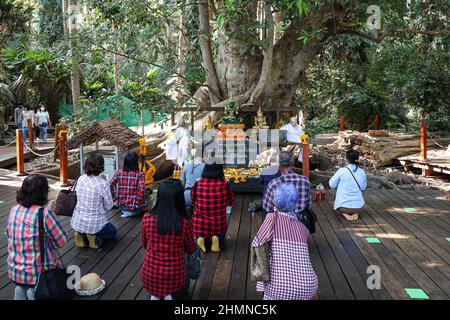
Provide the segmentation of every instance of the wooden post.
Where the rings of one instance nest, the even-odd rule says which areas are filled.
[[[175,124],[175,112],[172,112],[171,117],[171,125],[174,126]]]
[[[155,121],[155,112],[152,112],[151,115],[151,123],[154,123]]]
[[[345,131],[345,118],[346,117],[342,116],[340,118],[340,124],[339,131]]]
[[[32,150],[36,149],[34,147],[34,136],[32,123],[32,119],[27,119],[28,131],[28,137],[30,145],[30,149]]]
[[[17,168],[18,176],[23,176],[28,174],[25,173],[24,164],[23,139],[23,134],[22,129],[16,129],[16,156]]]
[[[66,143],[67,139],[67,132],[66,130],[62,130],[60,131],[59,140],[60,162],[60,178],[61,186],[63,187],[67,187],[68,185],[68,154],[65,143]]]
[[[191,110],[190,112],[191,122],[191,130],[194,131],[194,121],[195,123],[194,119],[195,121],[194,116],[194,111]]]
[[[426,123],[423,121],[420,126],[420,137],[421,155],[421,160],[426,160],[427,158],[427,138],[426,127]]]
[[[310,171],[309,154],[309,144],[308,139],[309,139],[308,135],[304,134],[306,135],[301,135],[302,147],[302,174],[309,179],[310,175]]]
[[[377,113],[375,113],[374,128],[375,130],[379,130],[379,114]]]

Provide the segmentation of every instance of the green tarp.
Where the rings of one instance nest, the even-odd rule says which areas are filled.
[[[101,110],[120,110],[119,118],[125,126],[129,127],[133,126],[137,126],[141,125],[140,120],[140,115],[132,109],[134,102],[126,97],[118,94],[109,97],[104,101],[100,103],[99,108]],[[59,113],[60,117],[69,116],[73,114],[73,106],[70,104],[62,104],[59,108]],[[107,120],[111,118],[110,114],[107,111],[97,113],[95,112],[92,120],[99,120],[97,121]],[[143,116],[145,125],[151,123],[151,111],[144,111]],[[167,118],[169,116],[166,114],[160,115],[155,113],[155,122],[158,122]]]

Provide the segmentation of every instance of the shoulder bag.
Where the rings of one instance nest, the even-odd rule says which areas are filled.
[[[250,253],[250,269],[251,281],[270,281],[270,244],[267,242],[263,244],[255,247],[251,246]],[[259,240],[257,234],[258,230],[256,227],[256,223],[254,217],[254,213],[252,213],[252,227],[256,232],[256,238],[259,244]],[[271,227],[273,230],[277,217],[277,213],[276,212]]]
[[[350,168],[346,167],[351,174],[358,187],[362,194],[364,190],[363,191],[359,184],[353,173]]]
[[[58,195],[55,205],[55,213],[56,215],[65,216],[72,216],[77,203],[77,199],[76,192],[75,190],[78,179],[77,179],[73,185],[67,190],[61,190]]]
[[[68,276],[65,268],[56,268],[47,270],[45,266],[46,262],[45,255],[45,242],[46,234],[44,220],[44,208],[40,208],[38,213],[39,217],[39,243],[42,267],[42,271],[39,275],[37,283],[35,287],[35,298],[38,300],[71,300],[73,297],[74,290],[69,289],[67,284]]]

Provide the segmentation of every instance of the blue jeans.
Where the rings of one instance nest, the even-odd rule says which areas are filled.
[[[111,240],[116,238],[117,234],[117,229],[113,224],[109,223],[108,223],[96,234],[96,238],[98,246],[101,247],[106,241]]]
[[[48,125],[46,124],[40,124],[39,126],[41,134],[41,137],[44,143],[47,142],[47,133]]]
[[[34,291],[34,286],[32,286],[21,284],[16,283],[16,285],[14,293],[14,300],[35,300]]]
[[[26,141],[28,134],[28,127],[24,127],[26,128],[23,128],[23,142],[27,142]]]

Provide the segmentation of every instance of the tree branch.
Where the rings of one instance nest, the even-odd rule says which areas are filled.
[[[199,11],[199,18],[200,22],[199,31],[199,42],[202,54],[203,61],[204,67],[207,70],[206,81],[210,89],[210,99],[213,104],[217,103],[222,100],[222,95],[220,89],[218,78],[214,63],[209,34],[210,25],[209,22],[209,9],[207,3],[202,3],[198,5]]]
[[[339,34],[353,34],[370,40],[374,42],[379,43],[389,36],[393,37],[395,33],[412,34],[418,34],[432,36],[434,37],[450,32],[450,29],[439,30],[435,31],[427,30],[420,30],[416,29],[408,30],[394,29],[382,32],[379,36],[375,36],[358,30],[342,28],[337,30]]]
[[[268,43],[267,47],[263,48],[263,52],[264,56],[261,72],[258,82],[255,89],[251,95],[249,103],[253,104],[257,98],[261,95],[267,83],[272,66],[273,58],[274,36],[274,21],[273,16],[271,10],[271,6],[266,0],[264,5],[265,13],[265,22],[267,29],[267,39]]]

